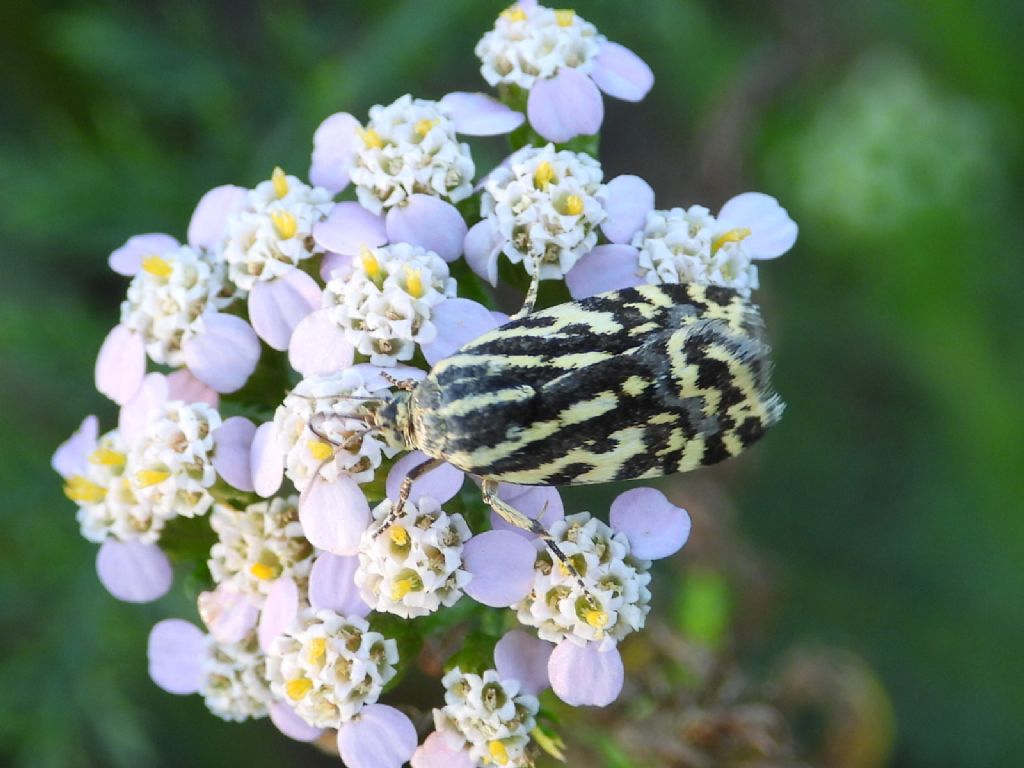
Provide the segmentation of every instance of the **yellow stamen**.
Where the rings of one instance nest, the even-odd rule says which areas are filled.
[[[282,199],[288,194],[289,186],[285,172],[279,167],[275,167],[271,177],[275,193],[278,199]]]
[[[575,11],[571,9],[561,9],[555,11],[556,20],[558,25],[562,27],[571,27],[575,19]]]
[[[294,215],[287,211],[275,211],[270,214],[274,226],[280,238],[287,240],[294,236],[298,230],[298,223]]]
[[[499,765],[506,765],[509,761],[509,756],[505,745],[500,740],[492,740],[488,742],[488,750],[493,760]]]
[[[361,251],[360,256],[362,268],[370,279],[376,281],[381,275],[381,270],[379,262],[372,251],[364,246]]]
[[[149,487],[160,483],[168,479],[171,473],[167,471],[159,470],[141,470],[136,473],[136,477],[139,483],[143,487]]]
[[[565,215],[580,215],[584,209],[584,204],[582,198],[577,195],[568,195],[563,202],[565,211]]]
[[[375,130],[358,128],[357,132],[364,144],[367,148],[376,149],[382,148],[384,146],[384,142],[380,135]]]
[[[425,138],[435,126],[439,124],[440,120],[439,118],[429,119],[424,118],[416,122],[414,128],[415,132],[422,138]]]
[[[608,622],[608,615],[605,611],[597,609],[585,611],[584,618],[588,625],[597,629],[602,629]]]
[[[549,183],[554,179],[554,170],[550,163],[546,160],[537,165],[534,175],[534,179],[535,187],[542,190],[546,188]]]
[[[316,663],[325,656],[327,643],[326,638],[319,637],[311,639],[307,653],[307,660],[311,665]]]
[[[264,563],[256,562],[251,565],[250,569],[250,573],[257,578],[261,580],[271,580],[274,576],[274,571]]]
[[[112,450],[108,448],[100,447],[91,453],[88,458],[89,462],[95,464],[105,466],[123,466],[126,462],[126,454]]]
[[[412,296],[416,298],[421,298],[425,292],[420,270],[407,267],[406,274],[407,292]]]
[[[407,545],[409,541],[409,535],[405,528],[399,525],[392,525],[389,530],[389,535],[392,541],[396,546],[403,547]]]
[[[412,591],[417,591],[422,589],[422,583],[420,579],[414,575],[396,581],[391,593],[391,599],[394,601],[399,601],[407,594]]]
[[[300,700],[309,693],[313,686],[312,681],[302,677],[287,681],[285,688],[287,695],[291,700],[296,701]]]
[[[334,453],[334,449],[332,445],[322,440],[310,440],[307,445],[310,453],[316,461],[324,461],[330,458]]]
[[[74,475],[69,477],[63,489],[66,496],[72,501],[86,503],[96,503],[101,501],[105,498],[107,490],[102,487],[82,476],[78,475]]]
[[[751,229],[744,227],[730,230],[720,235],[713,240],[712,247],[712,253],[716,253],[720,249],[728,243],[739,242],[751,235]]]
[[[501,16],[507,20],[512,22],[525,21],[527,17],[524,9],[517,5],[512,5],[501,13]]]
[[[165,278],[171,275],[173,269],[169,262],[157,255],[151,255],[144,258],[141,265],[143,270],[155,276]]]

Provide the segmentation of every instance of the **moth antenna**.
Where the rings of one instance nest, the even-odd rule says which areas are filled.
[[[410,379],[399,380],[386,372],[381,372],[381,376],[393,386],[394,386],[405,391],[411,391],[415,388],[417,383],[414,380]]]

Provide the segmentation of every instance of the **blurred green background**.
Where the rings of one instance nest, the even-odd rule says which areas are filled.
[[[592,0],[575,7],[604,33],[638,51],[655,69],[657,86],[640,106],[608,101],[603,145],[606,176],[637,172],[655,185],[660,207],[701,202],[715,208],[734,193],[755,188],[776,195],[802,227],[796,250],[762,269],[761,299],[777,353],[777,384],[790,405],[782,425],[751,457],[736,487],[741,531],[771,563],[779,592],[772,623],[756,654],[768,658],[798,639],[832,643],[856,651],[875,669],[894,704],[897,726],[892,765],[908,768],[1015,766],[1024,762],[1024,413],[1023,217],[1024,66],[1017,56],[1024,31],[1024,4],[995,0],[817,2],[813,0]],[[125,283],[106,268],[106,255],[135,232],[164,231],[183,236],[190,211],[204,190],[221,183],[255,184],[277,164],[304,176],[314,127],[340,109],[359,115],[406,92],[433,98],[453,89],[485,89],[471,49],[503,4],[476,0],[305,3],[61,2],[6,0],[0,6],[0,275],[0,485],[4,490],[0,566],[0,765],[22,767],[338,764],[280,736],[267,724],[229,725],[207,716],[200,699],[164,695],[145,677],[144,638],[154,620],[186,609],[181,595],[142,608],[116,603],[96,582],[92,546],[82,539],[47,457],[89,411],[113,424],[114,410],[91,387],[94,355],[117,313]],[[477,150],[478,168],[501,157],[501,141],[487,140]]]

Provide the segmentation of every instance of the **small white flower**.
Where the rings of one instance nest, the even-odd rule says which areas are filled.
[[[592,69],[592,62],[605,38],[597,32],[595,27],[570,10],[555,10],[539,6],[527,7],[513,5],[501,14],[496,21],[494,29],[485,33],[475,48],[475,53],[481,61],[481,74],[490,86],[515,85],[528,91],[538,79],[550,77],[563,67],[575,68],[587,73]]]
[[[393,524],[386,533],[375,538],[372,525],[364,534],[359,553],[360,564],[354,578],[363,600],[375,610],[392,613],[407,618],[426,615],[435,611],[442,605],[450,607],[462,596],[462,587],[470,580],[470,574],[462,568],[462,550],[471,533],[462,515],[446,513],[437,501],[428,497],[421,497],[416,504],[407,501],[403,519]],[[392,502],[387,499],[373,510],[374,518],[379,521],[392,512]]]
[[[567,517],[551,526],[550,532],[556,544],[570,560],[585,582],[589,595],[583,592],[575,577],[547,552],[541,553],[536,560],[533,587],[530,594],[514,607],[520,623],[538,628],[538,637],[557,643],[566,638],[579,645],[598,641],[603,647],[612,646],[629,634],[642,628],[649,610],[650,593],[647,587],[650,581],[649,562],[635,559],[630,555],[630,544],[625,534],[615,531],[606,524],[585,512]]]
[[[354,260],[352,272],[344,276],[336,274],[328,283],[324,295],[324,306],[329,309],[331,319],[343,329],[349,342],[374,365],[389,366],[412,358],[417,344],[430,343],[436,336],[436,329],[431,320],[432,311],[437,305],[456,294],[456,283],[449,273],[448,265],[436,253],[405,243],[365,250]]]
[[[270,689],[267,671],[267,658],[260,650],[256,635],[254,632],[238,643],[221,643],[208,634],[202,664],[202,680],[200,691],[209,710],[216,716],[228,721],[239,721],[266,716],[275,698]]]
[[[350,173],[360,203],[374,214],[401,203],[411,194],[422,193],[458,202],[472,194],[472,181],[475,169],[468,145],[458,141],[449,108],[439,102],[413,98],[409,95],[404,95],[388,106],[376,105],[370,109],[367,126],[354,141],[354,157]]]
[[[598,239],[597,227],[607,216],[597,196],[603,190],[601,165],[587,154],[557,150],[550,144],[542,148],[524,147],[509,158],[507,164],[496,169],[487,178],[481,200],[481,215],[489,221],[496,240],[502,243],[502,252],[514,263],[522,262],[528,274],[533,274],[537,260],[541,259],[541,279],[560,279],[584,255],[593,249]]]
[[[261,606],[275,579],[284,577],[291,578],[301,589],[308,580],[315,550],[304,536],[298,517],[298,496],[293,496],[286,499],[279,497],[247,506],[243,511],[224,504],[215,504],[210,520],[219,540],[211,549],[208,563],[212,577],[218,585],[228,585],[237,592],[250,595],[257,606]]]
[[[301,718],[314,727],[336,727],[348,721],[366,705],[376,702],[385,684],[395,675],[398,655],[396,642],[370,630],[367,622],[362,618],[341,616],[329,610],[306,609],[293,629],[275,640],[269,656],[269,674],[272,692],[290,703]]]
[[[525,766],[533,764],[527,750],[539,705],[536,696],[520,693],[520,683],[514,680],[502,680],[496,671],[487,669],[482,676],[463,672],[456,667],[441,679],[445,689],[445,707],[434,710],[435,727],[453,742],[461,741],[477,765]]]

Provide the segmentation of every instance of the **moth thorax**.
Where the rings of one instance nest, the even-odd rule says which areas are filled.
[[[376,416],[376,426],[382,436],[389,446],[401,450],[408,450],[416,447],[414,436],[414,426],[411,414],[410,401],[411,392],[399,391],[378,410]]]

